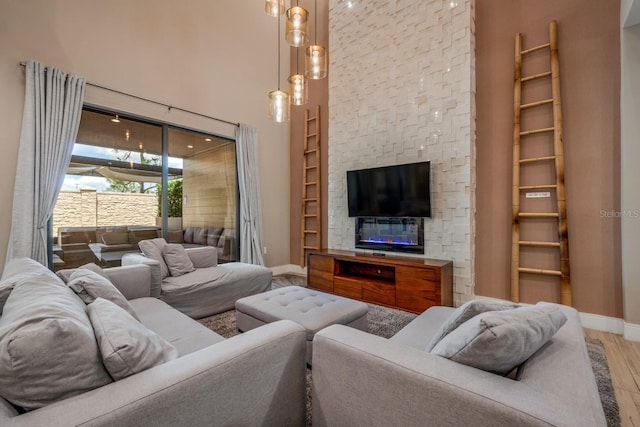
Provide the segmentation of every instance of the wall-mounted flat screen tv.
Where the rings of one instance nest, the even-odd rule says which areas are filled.
[[[347,171],[347,181],[348,211],[349,217],[431,217],[430,190],[430,161],[424,162]]]

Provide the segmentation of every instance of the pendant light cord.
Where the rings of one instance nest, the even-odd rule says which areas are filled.
[[[314,44],[317,45],[317,0],[314,0]]]
[[[277,18],[278,22],[278,28],[277,26],[278,38],[277,36],[278,43],[278,57],[277,76],[277,87],[279,92],[280,90],[280,60],[281,56],[280,37],[280,17],[279,14]]]

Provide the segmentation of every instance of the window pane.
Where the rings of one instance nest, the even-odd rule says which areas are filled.
[[[237,240],[236,236],[237,218],[237,186],[235,142],[209,135],[171,128],[169,132],[169,157],[182,159],[183,176],[182,185],[182,228],[198,227],[207,229],[207,245],[217,247],[219,262],[237,261]],[[172,229],[170,217],[169,229]],[[169,206],[170,213],[173,208]]]

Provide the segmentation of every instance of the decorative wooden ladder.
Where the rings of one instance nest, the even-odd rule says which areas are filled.
[[[562,124],[557,27],[556,21],[552,21],[549,26],[549,43],[524,50],[522,48],[522,35],[518,33],[515,39],[514,113],[513,139],[512,240],[511,299],[515,302],[520,301],[520,273],[554,276],[560,277],[561,304],[572,305],[572,298],[570,278],[568,235],[564,175],[564,164]],[[559,253],[559,270],[520,267],[520,251],[523,246],[546,248]],[[521,221],[526,219],[557,220],[558,229],[556,241],[522,241],[520,235]],[[549,184],[521,186],[520,181],[520,166],[526,164],[531,164],[538,162],[555,162],[555,183]],[[553,155],[522,159],[520,151],[522,138],[539,133],[553,134]],[[541,192],[546,198],[555,191],[558,209],[554,212],[521,212],[520,196],[528,191]],[[553,126],[521,131],[521,115],[528,110],[552,105]],[[545,49],[549,49],[551,70],[522,78],[522,60],[526,55]],[[551,87],[551,98],[522,104],[522,84],[539,79],[550,79]],[[547,190],[549,195],[543,192]]]
[[[306,266],[306,254],[308,250],[318,250],[322,248],[321,217],[321,171],[320,167],[321,159],[320,106],[316,104],[314,117],[310,117],[310,111],[305,109],[304,135],[302,198],[301,233],[301,257],[300,266]]]

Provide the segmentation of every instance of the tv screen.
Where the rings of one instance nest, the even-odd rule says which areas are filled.
[[[352,217],[431,217],[430,194],[430,161],[416,163],[347,171],[348,215]]]

